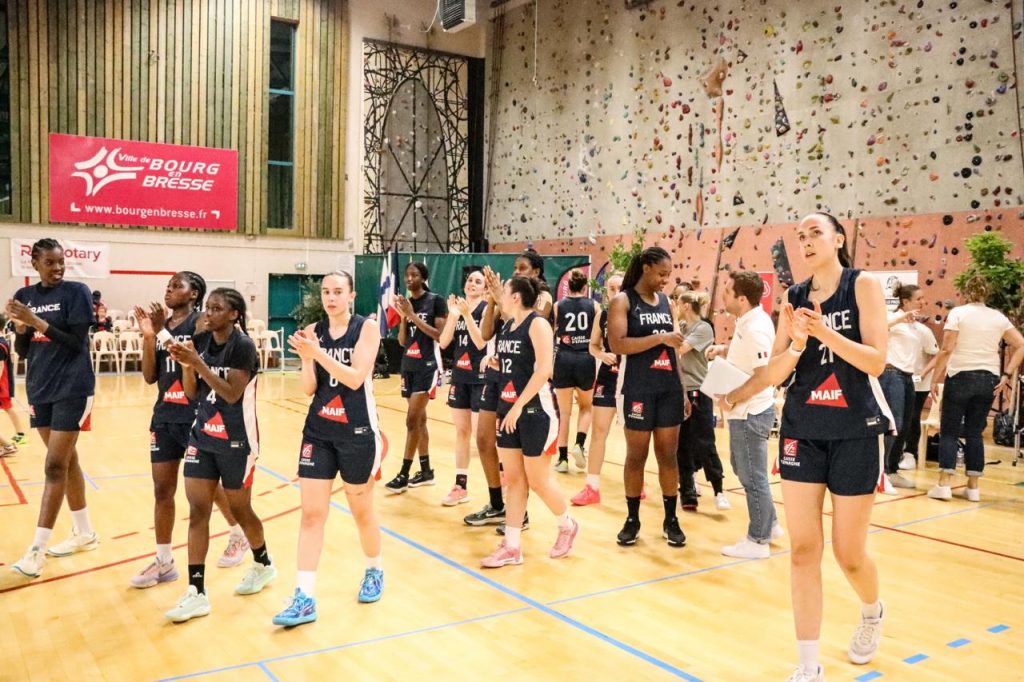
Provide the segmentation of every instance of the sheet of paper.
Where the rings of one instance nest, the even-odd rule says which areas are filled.
[[[708,367],[708,372],[699,390],[712,398],[717,394],[725,394],[737,388],[747,381],[750,375],[724,359],[719,357],[712,360]]]

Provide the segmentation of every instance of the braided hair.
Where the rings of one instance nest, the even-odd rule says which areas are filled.
[[[33,244],[31,252],[31,259],[35,260],[42,255],[42,252],[54,249],[62,249],[61,245],[57,240],[50,238],[43,238]]]
[[[191,290],[196,292],[197,296],[193,303],[193,311],[201,311],[207,288],[207,285],[204,278],[195,272],[189,271],[180,271],[174,276],[185,281]]]
[[[243,334],[247,335],[247,308],[245,300],[242,294],[233,288],[221,287],[210,292],[209,297],[216,295],[221,296],[230,307],[239,314],[237,322]]]
[[[431,291],[427,283],[429,276],[429,271],[425,262],[413,261],[407,264],[405,269],[414,268],[418,271],[423,281],[423,290],[427,292]]]
[[[657,246],[652,246],[645,249],[631,260],[623,277],[623,281],[621,287],[623,291],[634,288],[640,280],[643,274],[643,270],[644,266],[653,266],[665,260],[671,260],[671,256],[664,248]]]

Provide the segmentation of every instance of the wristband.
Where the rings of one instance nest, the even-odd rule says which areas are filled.
[[[788,348],[788,352],[797,357],[800,357],[804,351],[806,347],[799,349],[794,348],[792,341]]]
[[[159,341],[161,346],[165,346],[168,344],[173,342],[173,338],[171,334],[164,328],[159,331],[156,335],[157,340]]]

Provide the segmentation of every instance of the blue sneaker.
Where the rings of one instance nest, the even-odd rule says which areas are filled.
[[[275,616],[272,621],[274,625],[287,627],[291,627],[315,621],[317,618],[315,599],[307,596],[302,592],[300,588],[296,588],[292,603],[283,611]]]
[[[367,569],[360,587],[358,601],[362,603],[372,603],[378,601],[381,597],[383,586],[383,570],[374,568]]]

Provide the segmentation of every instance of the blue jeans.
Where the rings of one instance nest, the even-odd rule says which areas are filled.
[[[898,472],[898,466],[907,438],[910,427],[909,421],[914,413],[915,393],[912,375],[890,367],[886,367],[879,379],[881,389],[895,420],[894,428],[898,431],[895,436],[888,432],[884,436],[885,452],[885,473],[892,474]]]
[[[995,386],[999,383],[999,377],[989,371],[977,370],[960,372],[946,378],[942,398],[940,424],[939,467],[942,472],[955,473],[958,439],[962,427],[965,438],[964,459],[968,476],[981,476],[984,469],[984,448],[982,434],[987,424],[987,417],[993,403]]]
[[[775,416],[774,407],[759,414],[749,414],[746,419],[728,419],[731,464],[745,491],[749,517],[748,538],[755,543],[764,544],[769,543],[772,526],[778,521],[772,499],[767,471],[768,439]]]

